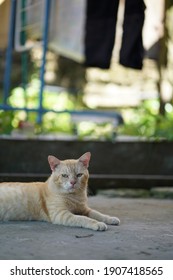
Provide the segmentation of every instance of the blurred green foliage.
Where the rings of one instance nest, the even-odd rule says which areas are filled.
[[[53,134],[58,135],[63,134],[74,135],[77,131],[78,138],[81,139],[87,138],[105,140],[112,140],[115,131],[112,124],[105,122],[98,124],[91,121],[80,121],[75,123],[68,112],[61,113],[49,112],[43,114],[42,124],[36,124],[37,112],[27,112],[23,110],[11,111],[6,111],[0,110],[0,134],[10,134],[18,129],[20,133],[20,121],[26,121],[33,126],[32,134]],[[143,102],[138,108],[126,109],[126,115],[124,124],[118,127],[116,133],[120,135],[136,136],[148,138],[173,140],[173,107],[171,103],[167,103],[165,106],[165,116],[160,115],[158,114],[159,108],[159,100],[149,100]],[[84,109],[83,105],[77,101],[76,97],[71,94],[64,91],[59,93],[46,91],[44,93],[43,104],[44,108],[53,110],[62,111],[80,109]],[[19,87],[14,89],[11,94],[8,101],[10,105],[20,108],[24,107],[38,109],[38,100],[39,84],[38,80],[33,80],[31,85],[30,85],[25,92],[24,89]]]
[[[12,121],[14,117],[14,112],[10,111],[6,111],[0,110],[0,134],[10,134],[13,129]]]
[[[131,109],[127,118],[124,125],[118,128],[118,133],[127,135],[144,137],[148,138],[161,139],[173,140],[173,108],[172,104],[168,103],[165,106],[165,116],[158,114],[159,106],[159,100],[149,100],[143,102],[142,105],[135,109]]]
[[[56,92],[44,91],[43,100],[43,107],[48,110],[65,111],[62,113],[58,113],[50,111],[43,114],[42,120],[41,124],[36,123],[37,113],[32,111],[28,112],[23,110],[9,111],[0,111],[0,134],[4,134],[19,133],[25,134],[32,136],[32,134],[51,134],[58,135],[65,134],[72,135],[74,134],[78,136],[78,138],[82,140],[84,138],[89,137],[93,139],[111,139],[112,135],[112,124],[106,123],[97,124],[91,121],[79,121],[75,124],[73,120],[70,113],[65,110],[71,110],[84,109],[84,105],[82,104],[81,99],[78,100],[76,96],[64,91],[58,93]],[[40,86],[39,82],[36,78],[29,87],[25,90],[20,87],[15,88],[11,93],[8,101],[9,105],[19,108],[37,109],[39,105],[38,101],[38,97],[39,87]],[[27,122],[26,128],[21,129],[21,122]]]

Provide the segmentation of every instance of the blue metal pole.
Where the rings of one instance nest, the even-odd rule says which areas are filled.
[[[6,61],[4,77],[4,82],[3,80],[4,85],[3,100],[3,104],[6,105],[7,105],[7,100],[9,95],[10,89],[11,70],[12,59],[13,43],[15,24],[15,20],[16,4],[16,0],[11,0],[10,18],[9,25],[8,40],[8,44],[6,54]]]
[[[46,61],[46,56],[48,41],[49,23],[50,8],[51,4],[51,0],[45,0],[45,4],[44,19],[43,36],[43,49],[42,64],[40,74],[40,80],[41,82],[39,96],[39,103],[38,114],[37,123],[41,123],[42,122],[43,104],[43,98],[44,82],[44,77]]]

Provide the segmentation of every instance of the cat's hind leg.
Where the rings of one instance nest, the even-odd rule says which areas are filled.
[[[103,222],[107,224],[114,225],[119,225],[120,223],[120,222],[119,218],[115,217],[112,217],[108,215],[105,215],[95,210],[91,209],[89,209],[87,216],[90,218],[95,219],[95,220]]]

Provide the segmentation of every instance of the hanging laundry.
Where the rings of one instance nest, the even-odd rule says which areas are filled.
[[[110,66],[115,40],[118,9],[120,0],[51,0],[51,9],[49,25],[49,47],[62,56],[83,64],[87,67],[97,67],[105,69],[108,69]],[[145,5],[143,0],[126,0],[124,17],[122,43],[120,51],[120,64],[130,68],[141,69],[142,67],[143,54],[142,29],[143,29]],[[27,0],[26,3],[27,7],[26,14],[26,19],[27,25],[26,27],[28,39],[42,39],[42,33],[44,10],[44,1],[38,0],[40,1]],[[17,19],[17,30],[22,30],[23,26],[21,24],[20,7]],[[20,40],[20,32],[16,33],[19,36],[15,36],[16,42],[16,46],[21,45],[18,43]]]
[[[99,1],[101,0],[87,0],[86,23],[85,47],[85,65],[91,67],[97,67],[105,69],[109,68],[113,50],[115,38],[115,31],[116,25],[119,0],[108,0],[110,1],[105,0]]]
[[[86,0],[54,0],[52,4],[54,8],[50,11],[53,18],[51,19],[50,36],[50,47],[59,54],[63,56],[75,60],[73,61],[82,62],[85,60],[84,51],[84,40],[85,32],[86,10]]]
[[[89,0],[87,2],[87,8],[85,46],[85,65],[91,67],[97,67],[107,69],[111,66],[110,65],[114,43],[116,44],[115,39],[115,34],[116,28],[118,7],[119,5],[119,0],[101,0],[103,1],[97,0],[93,1]],[[144,52],[142,40],[142,32],[144,20],[144,16],[145,6],[143,0],[125,0],[125,8],[123,28],[123,32],[122,43],[120,51],[120,64],[125,66],[137,69],[142,69],[142,64]]]
[[[140,69],[142,68],[142,64],[144,53],[144,51],[142,39],[142,32],[144,21],[144,17],[145,5],[143,1],[144,0],[126,0],[125,7],[124,19],[123,28],[123,32],[122,43],[120,51],[120,64],[124,65],[124,66],[136,69]]]

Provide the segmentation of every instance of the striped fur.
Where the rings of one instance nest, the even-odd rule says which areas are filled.
[[[39,220],[61,225],[87,228],[95,230],[106,230],[107,228],[106,224],[119,225],[119,218],[104,215],[92,209],[87,206],[87,188],[89,175],[88,171],[88,167],[90,159],[90,153],[86,153],[77,160],[74,159],[61,161],[53,156],[49,156],[48,159],[52,173],[46,182],[36,182],[28,183],[16,182],[0,183],[0,220],[6,221],[13,220]]]

